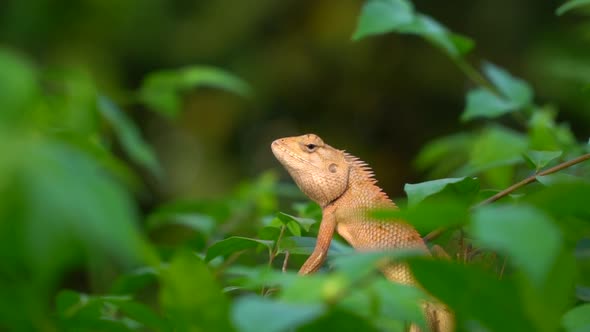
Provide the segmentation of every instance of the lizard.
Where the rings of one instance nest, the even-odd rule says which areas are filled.
[[[322,217],[315,247],[312,253],[299,270],[300,275],[310,274],[318,270],[326,258],[333,235],[336,232],[356,250],[362,251],[404,248],[413,248],[421,250],[430,255],[427,246],[415,228],[408,223],[400,220],[390,221],[373,220],[368,213],[373,208],[398,208],[395,204],[377,184],[374,174],[368,164],[343,150],[336,149],[327,144],[318,136],[314,134],[305,135],[281,138],[273,141],[271,147],[273,154],[288,172],[301,191],[312,200],[319,204],[322,210]],[[430,330],[434,332],[450,332],[454,330],[454,317],[447,307],[441,303],[425,302],[422,306]],[[404,284],[418,285],[407,265],[402,263],[394,263],[381,268],[385,277],[392,281]],[[409,331],[417,332],[421,329],[412,323]]]

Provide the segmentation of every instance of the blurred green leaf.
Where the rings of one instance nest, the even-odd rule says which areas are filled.
[[[429,16],[421,14],[416,14],[412,23],[402,26],[398,28],[399,32],[418,35],[444,51],[448,55],[452,58],[457,58],[467,53],[473,48],[474,44],[470,38],[457,34],[451,33],[448,29],[433,18]]]
[[[495,118],[508,113],[516,111],[530,104],[533,96],[532,90],[526,82],[511,75],[505,70],[490,63],[485,63],[483,67],[483,71],[490,80],[501,95],[498,95],[486,88],[481,87],[470,91],[467,96],[466,108],[461,117],[462,121],[468,121],[478,117],[489,118]]]
[[[372,216],[377,219],[384,220],[402,220],[407,222],[417,229],[419,233],[423,234],[442,227],[445,228],[457,226],[467,223],[469,204],[461,200],[447,197],[442,199],[436,199],[424,200],[417,204],[411,206],[406,209],[380,209],[372,212]]]
[[[466,107],[461,116],[461,120],[468,121],[478,117],[490,118],[494,118],[516,110],[516,109],[512,103],[500,97],[484,88],[478,88],[473,90],[472,90],[467,94]]]
[[[429,297],[421,290],[413,286],[396,283],[381,278],[376,280],[368,287],[367,291],[373,294],[377,298],[381,308],[381,316],[388,317],[407,322],[413,322],[424,328],[426,324],[422,310],[421,303]]]
[[[32,105],[40,92],[37,80],[37,74],[34,67],[25,56],[5,48],[0,48],[0,88],[0,124],[12,124],[16,120],[23,117],[28,111],[28,107]]]
[[[252,332],[265,331],[272,332],[287,331],[298,327],[321,316],[325,311],[324,305],[318,304],[299,304],[287,303],[251,295],[239,298],[234,303],[232,311],[232,319],[238,331],[245,332]]]
[[[486,62],[483,66],[483,70],[486,75],[502,95],[513,104],[515,108],[521,108],[530,104],[533,98],[533,92],[529,85],[523,80],[513,76],[505,70],[490,63]]]
[[[220,256],[226,256],[231,254],[237,252],[247,249],[256,248],[262,245],[270,250],[274,244],[274,241],[264,240],[243,237],[233,236],[217,242],[208,248],[206,256],[206,261],[209,261],[214,258]]]
[[[316,243],[316,238],[312,237],[306,237],[291,236],[282,239],[279,245],[279,253],[284,253],[288,251],[291,254],[295,254],[308,255],[312,253],[315,247]],[[351,247],[341,242],[334,238],[331,242],[330,247],[328,251],[328,257],[349,253],[354,251]]]
[[[405,184],[404,189],[408,197],[408,205],[413,206],[419,203],[425,199],[436,194],[441,193],[448,188],[449,191],[461,195],[466,195],[473,194],[479,190],[479,183],[476,178],[468,177],[463,177],[459,178],[450,178],[434,180],[415,184]]]
[[[71,330],[96,331],[134,331],[141,327],[155,328],[159,331],[170,331],[165,320],[157,315],[152,309],[140,303],[133,301],[130,297],[106,295],[102,296],[93,296],[84,294],[69,290],[63,290],[58,295],[56,299],[56,308],[59,319],[59,324],[62,330],[71,331]]]
[[[499,280],[496,276],[490,275],[472,266],[442,261],[412,258],[409,263],[413,273],[419,282],[428,292],[445,303],[458,314],[458,325],[466,328],[473,325],[474,319],[490,330],[495,331],[532,331],[536,330],[527,318],[518,296],[518,292],[514,284],[507,280]]]
[[[220,287],[203,261],[191,252],[183,250],[177,253],[173,258],[168,267],[161,272],[160,302],[166,313],[173,323],[175,331],[233,331],[229,323],[229,302],[222,292]]]
[[[157,331],[174,331],[171,327],[171,323],[167,321],[158,315],[153,309],[142,303],[134,301],[127,301],[125,302],[121,302],[117,304],[117,309],[128,318],[140,323],[145,327],[153,329]]]
[[[556,183],[549,187],[544,187],[537,191],[526,196],[524,199],[527,203],[531,204],[553,216],[556,220],[560,220],[566,217],[578,217],[583,220],[590,220],[590,206],[587,202],[587,197],[590,197],[590,183],[579,181],[574,182]],[[563,222],[558,224],[565,225]]]
[[[390,32],[394,32],[417,35],[425,39],[440,48],[452,57],[458,57],[470,51],[473,47],[473,41],[466,37],[449,32],[444,26],[431,17],[424,15],[415,13],[411,3],[412,2],[400,0],[368,0],[364,5],[361,12],[356,29],[353,35],[353,40],[358,40],[368,36],[383,34]]]
[[[358,310],[351,310],[347,311],[341,310],[332,310],[317,319],[297,329],[297,331],[307,332],[324,331],[356,331],[371,332],[384,331],[376,327],[373,321],[358,315]]]
[[[478,243],[487,248],[495,250],[507,255],[516,267],[522,268],[534,285],[539,285],[543,283],[558,254],[561,250],[562,240],[559,229],[553,223],[551,218],[535,208],[528,206],[493,205],[481,207],[474,212],[471,230]],[[533,229],[536,237],[528,236]],[[538,242],[539,238],[544,240]]]
[[[129,262],[137,262],[145,259],[147,254],[145,245],[137,227],[135,211],[129,196],[120,186],[102,173],[93,160],[76,150],[71,149],[61,144],[46,143],[33,146],[30,157],[21,169],[28,199],[28,208],[26,220],[27,251],[30,255],[31,263],[45,273],[56,274],[56,268],[71,256],[73,251],[78,255],[84,253],[91,257],[109,254]],[[72,248],[80,248],[83,252],[77,252]],[[48,260],[48,254],[52,259]]]
[[[567,1],[556,9],[556,14],[560,16],[569,11],[586,5],[590,5],[590,0],[570,0],[568,1]]]
[[[579,332],[586,331],[590,330],[590,304],[582,304],[582,305],[575,307],[563,315],[562,321],[562,325],[564,329],[568,332]]]
[[[149,74],[144,80],[139,90],[139,99],[153,110],[163,115],[170,117],[175,117],[181,110],[181,93],[195,88],[204,86],[223,89],[240,95],[245,96],[250,93],[250,89],[246,83],[232,74],[217,68],[201,66],[194,66],[175,70],[167,70],[159,71]]]
[[[426,253],[418,249],[406,248],[399,248],[401,249],[386,251],[362,252],[356,252],[349,254],[336,256],[330,261],[337,269],[340,272],[347,276],[350,280],[357,281],[376,271],[378,267],[380,267],[387,263],[406,259],[412,257],[426,255]]]
[[[525,158],[530,164],[530,165],[538,171],[546,166],[553,160],[560,157],[563,152],[561,151],[544,151],[530,150],[524,153]]]
[[[412,5],[409,1],[401,0],[369,0],[363,5],[356,29],[353,35],[353,40],[358,40],[368,36],[376,35],[391,32],[404,25],[409,24],[415,19]]]
[[[158,276],[158,272],[155,268],[151,267],[142,267],[121,275],[113,282],[110,291],[113,294],[133,294],[151,284],[155,284],[157,280]]]
[[[110,124],[113,128],[121,144],[125,151],[133,161],[151,171],[156,176],[161,176],[162,171],[158,161],[152,149],[143,139],[137,127],[113,101],[102,95],[98,100],[98,108],[102,115]]]
[[[448,176],[467,162],[473,141],[475,135],[465,132],[459,133],[434,139],[423,146],[415,160],[416,167],[421,170],[431,169],[430,176],[434,178],[444,177]]]
[[[471,149],[469,163],[463,169],[463,173],[470,174],[476,174],[482,172],[482,181],[488,181],[492,187],[505,187],[511,184],[513,180],[514,169],[508,166],[524,162],[521,155],[527,150],[527,140],[523,135],[515,131],[499,126],[491,126],[484,129],[482,133],[474,141]]]
[[[315,219],[295,217],[282,212],[279,212],[277,215],[278,219],[284,224],[288,226],[294,223],[299,227],[291,227],[290,228],[294,228],[296,233],[295,234],[292,230],[292,234],[297,236],[301,236],[299,228],[300,227],[304,229],[305,231],[309,231],[312,225],[318,221],[314,220]]]

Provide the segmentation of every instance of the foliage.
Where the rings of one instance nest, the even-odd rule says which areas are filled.
[[[425,327],[419,303],[433,296],[447,303],[456,314],[460,330],[521,331],[588,330],[590,222],[588,166],[580,163],[554,174],[538,177],[538,182],[503,196],[501,202],[470,208],[520,179],[588,152],[588,141],[578,142],[566,124],[557,121],[557,111],[552,105],[536,105],[531,85],[494,64],[484,63],[482,76],[465,58],[474,45],[470,39],[454,33],[429,16],[417,12],[408,0],[368,0],[363,6],[353,40],[391,32],[419,36],[447,54],[476,85],[467,94],[462,121],[470,126],[466,131],[439,138],[424,147],[415,164],[435,180],[405,186],[409,205],[400,210],[375,211],[376,218],[405,218],[423,232],[445,227],[437,242],[446,246],[454,261],[430,260],[413,251],[355,253],[338,239],[333,241],[324,273],[301,278],[292,272],[312,250],[320,216],[319,207],[294,194],[293,186],[279,184],[274,173],[266,173],[219,200],[168,202],[143,215],[133,196],[143,185],[133,168],[145,170],[160,181],[166,181],[157,157],[125,110],[99,90],[85,71],[70,69],[53,71],[36,67],[28,57],[5,48],[0,50],[0,191],[4,199],[0,203],[0,328],[21,331],[283,331],[288,330],[319,331],[329,327],[336,330],[403,331],[410,321]],[[244,95],[250,90],[243,81],[220,69],[198,66],[150,73],[133,97],[146,108],[172,119],[180,113],[183,91],[205,85]],[[386,282],[374,267],[385,259],[408,263],[424,289]],[[293,215],[279,212],[279,199],[294,200]],[[70,274],[83,274],[82,284],[63,284]],[[571,0],[561,13],[584,2]]]

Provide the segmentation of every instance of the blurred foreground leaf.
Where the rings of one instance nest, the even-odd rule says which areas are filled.
[[[169,117],[175,117],[181,110],[182,103],[181,94],[197,87],[210,87],[223,89],[244,96],[250,93],[248,85],[243,81],[237,77],[225,71],[213,67],[197,66],[184,68],[175,70],[165,70],[152,73],[145,78],[138,92],[140,100],[146,104],[153,110]]]

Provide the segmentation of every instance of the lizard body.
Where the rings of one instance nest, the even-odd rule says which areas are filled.
[[[409,224],[402,221],[381,221],[370,219],[368,212],[376,208],[391,208],[396,206],[377,185],[372,171],[367,164],[342,150],[336,149],[324,143],[317,135],[309,134],[301,136],[288,137],[275,140],[271,146],[274,155],[286,169],[301,190],[311,199],[322,207],[322,217],[316,245],[313,252],[300,269],[299,274],[309,274],[318,270],[326,257],[334,231],[338,232],[351,246],[360,251],[400,248],[416,248],[429,253],[426,245],[416,230]],[[423,308],[431,331],[442,332],[449,332],[454,330],[453,316],[441,303],[424,303]],[[404,284],[416,284],[409,268],[404,264],[393,264],[382,268],[383,272],[388,279]],[[410,331],[419,331],[418,326],[412,325]]]

